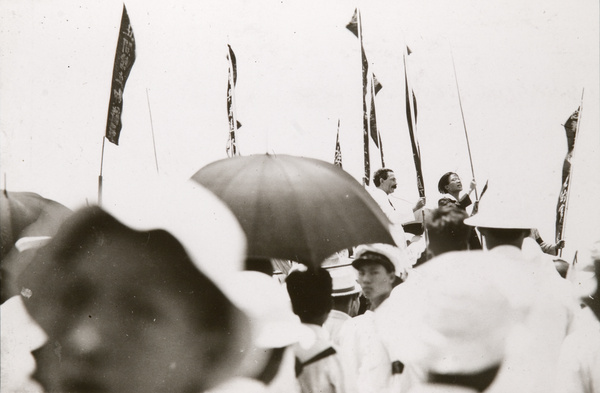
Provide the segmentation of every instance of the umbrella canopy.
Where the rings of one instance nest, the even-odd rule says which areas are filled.
[[[0,193],[0,253],[1,289],[0,298],[1,302],[18,293],[18,287],[16,280],[21,271],[28,265],[33,255],[33,251],[25,252],[20,252],[14,246],[21,239],[26,238],[34,242],[37,237],[49,237],[54,236],[65,219],[72,213],[70,209],[59,203],[31,192],[8,192],[3,189]],[[27,248],[36,248],[30,244]]]
[[[214,162],[204,167],[193,175],[192,179],[212,191],[228,205],[238,219],[248,238],[248,256],[289,259],[311,266],[317,266],[330,255],[345,248],[366,243],[384,243],[395,244],[389,230],[390,222],[373,199],[354,178],[340,168],[321,160],[284,155],[267,155],[238,156]]]

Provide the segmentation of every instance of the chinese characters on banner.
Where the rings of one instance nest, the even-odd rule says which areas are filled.
[[[117,146],[122,126],[121,119],[123,101],[123,91],[135,59],[135,39],[126,8],[123,5],[123,11],[114,63],[110,97],[106,130],[106,138]]]

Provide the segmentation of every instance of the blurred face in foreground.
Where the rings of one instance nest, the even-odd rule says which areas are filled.
[[[383,266],[377,263],[365,263],[358,268],[358,282],[362,289],[364,296],[372,302],[375,302],[377,305],[388,297],[392,290],[395,277],[393,273],[388,272]]]
[[[172,247],[173,238],[165,238],[165,232],[152,236],[156,231],[142,234],[110,233],[84,240],[83,251],[76,251],[60,264],[57,274],[42,278],[53,290],[44,290],[43,283],[33,290],[31,312],[49,335],[48,344],[35,354],[38,362],[37,378],[48,391],[69,392],[202,392],[209,386],[212,377],[225,369],[231,343],[235,341],[235,334],[228,337],[232,315],[231,306],[218,290],[186,260],[185,252]],[[140,234],[151,244],[162,244],[151,249],[145,246]],[[34,300],[36,294],[43,297]]]

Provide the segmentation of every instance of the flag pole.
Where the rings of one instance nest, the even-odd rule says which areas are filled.
[[[367,83],[367,70],[368,64],[366,59],[366,55],[364,51],[362,33],[362,20],[360,10],[357,9],[357,27],[361,53],[362,74],[363,108],[363,139],[364,169],[363,186],[369,186],[371,174],[370,165],[369,140],[369,115],[367,111],[366,95]]]
[[[100,172],[98,178],[98,206],[102,207],[102,195],[103,177],[102,172],[103,174],[103,165],[105,146],[105,142],[106,138],[104,135],[102,141],[101,163],[100,168]]]
[[[406,48],[406,54],[403,54],[403,61],[405,77],[405,96],[407,108],[407,118],[411,140],[411,144],[417,177],[417,184],[420,198],[425,198],[425,192],[421,166],[420,151],[416,137],[416,120],[415,109],[413,100],[414,96],[411,88],[409,88],[407,63],[406,62],[406,57],[409,52],[407,45]],[[426,221],[424,206],[421,212],[422,219],[423,233],[425,244],[426,259],[429,249],[429,238],[425,222]]]
[[[571,161],[569,180],[569,186],[567,190],[567,193],[565,205],[564,219],[563,220],[561,233],[563,240],[565,237],[566,227],[567,215],[570,197],[571,188],[570,184],[572,180],[574,171],[573,170],[573,166]],[[575,134],[575,139],[572,152],[572,159],[574,156],[575,148],[577,143],[580,125],[581,123],[583,108],[584,89],[583,87],[579,109],[577,124]],[[559,257],[562,257],[562,247],[559,251]]]
[[[462,121],[465,134],[466,141],[468,152],[470,164],[471,171],[473,179],[475,179],[474,167],[473,164],[472,157],[469,140],[464,114],[462,103],[459,86],[457,76],[453,53],[451,52],[452,61],[457,91]],[[475,198],[477,202],[479,199],[477,188],[475,187],[474,192],[475,190]]]
[[[150,103],[149,94],[148,88],[146,88],[147,101],[148,105],[150,121],[152,136],[153,146],[154,152],[155,162],[157,173],[159,173],[159,167],[157,157],[156,146],[155,139],[155,135],[153,126],[153,122]]]

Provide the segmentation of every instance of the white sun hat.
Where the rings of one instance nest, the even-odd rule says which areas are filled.
[[[500,228],[513,229],[527,229],[536,228],[539,221],[537,217],[538,209],[535,204],[534,199],[525,197],[509,191],[502,192],[498,191],[488,191],[482,197],[479,202],[478,212],[472,216],[464,220],[465,224],[476,227]]]
[[[419,273],[396,288],[375,314],[378,332],[391,353],[406,364],[411,364],[424,371],[446,374],[465,374],[477,372],[500,363],[504,357],[511,334],[523,316],[512,297],[526,297],[526,293],[511,289],[511,274],[492,253],[470,251],[446,253],[429,261],[418,269]]]
[[[163,229],[171,233],[181,243],[196,267],[205,274],[220,288],[224,290],[224,284],[232,273],[243,269],[246,253],[246,238],[238,221],[226,205],[212,193],[195,182],[189,181],[178,181],[157,177],[140,179],[129,188],[123,187],[106,191],[102,208],[126,225],[134,229],[144,231],[154,229]]]

